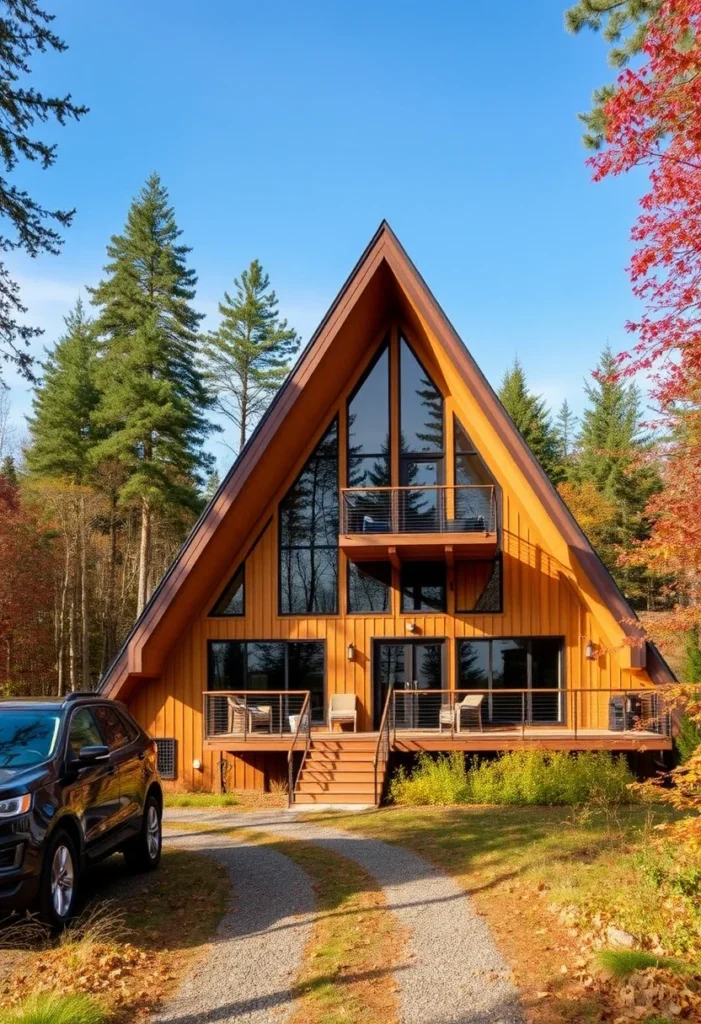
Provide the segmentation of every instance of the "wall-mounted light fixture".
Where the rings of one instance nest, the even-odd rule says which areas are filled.
[[[203,767],[201,760],[197,759],[193,759],[192,766],[195,771],[201,771]]]
[[[412,622],[408,622],[406,628],[408,633],[415,633],[419,630],[416,624]]]
[[[353,643],[349,643],[347,649],[347,660],[350,662],[354,661],[355,655],[355,647]]]
[[[598,650],[593,641],[589,640],[585,647],[585,659],[592,661],[596,661],[598,656]]]

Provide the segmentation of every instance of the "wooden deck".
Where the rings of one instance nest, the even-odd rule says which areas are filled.
[[[486,752],[519,750],[535,747],[551,750],[663,751],[672,749],[671,737],[647,730],[614,731],[579,728],[575,731],[564,726],[519,726],[507,729],[487,728],[483,731],[441,732],[437,730],[398,730],[390,735],[391,749],[399,752],[444,751]],[[289,752],[293,738],[291,734],[273,734],[253,732],[244,737],[240,734],[222,735],[204,741],[205,750],[236,752]],[[312,738],[319,741],[340,740],[374,748],[378,738],[378,732],[329,732],[322,728],[312,729]]]

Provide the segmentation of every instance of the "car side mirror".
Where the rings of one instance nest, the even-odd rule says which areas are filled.
[[[89,746],[84,746],[80,749],[77,760],[80,766],[90,765],[105,760],[109,757],[109,748],[105,745],[91,745]]]

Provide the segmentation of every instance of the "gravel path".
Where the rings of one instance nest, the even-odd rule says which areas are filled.
[[[233,813],[225,814],[202,811],[168,810],[167,822],[176,825],[178,820],[234,828],[256,828],[285,838],[304,840],[354,860],[378,880],[385,893],[388,907],[409,931],[409,965],[397,972],[402,1024],[519,1024],[523,1019],[517,992],[510,979],[510,970],[494,944],[485,921],[477,915],[464,891],[450,878],[410,851],[383,842],[309,822],[299,822],[288,812]],[[258,865],[264,850],[254,849],[250,859]],[[195,1024],[194,1019],[163,1018],[181,1024]],[[197,1022],[226,1020],[230,1018],[201,1016]],[[198,836],[199,843],[209,842],[213,833]],[[281,891],[278,884],[272,897],[273,906]]]
[[[162,1024],[265,1024],[283,1021],[292,1007],[291,987],[299,970],[312,919],[315,900],[311,884],[306,874],[289,859],[269,848],[248,846],[226,837],[210,833],[197,834],[167,830],[166,843],[200,850],[212,855],[229,869],[235,900],[221,923],[207,956],[186,979],[176,996],[153,1020]]]

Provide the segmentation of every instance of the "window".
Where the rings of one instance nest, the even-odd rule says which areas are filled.
[[[421,611],[446,611],[446,568],[444,563],[438,562],[404,562],[401,568],[401,608],[402,612]]]
[[[44,710],[26,710],[3,707],[0,716],[0,769],[12,769],[29,767],[48,759],[53,755],[61,724],[61,718],[58,713]]]
[[[493,490],[494,480],[458,418],[454,417],[454,438],[455,460],[454,464],[455,492],[455,518],[460,521],[462,529],[494,528]]]
[[[390,485],[390,426],[389,403],[389,346],[386,340],[376,359],[348,401],[348,487],[381,487]]]
[[[504,638],[489,640],[458,640],[458,689],[488,690],[487,711],[482,713],[486,721],[506,725],[524,721],[530,724],[553,724],[563,722],[563,703],[561,693],[536,692],[547,690],[559,691],[563,688],[563,660],[564,642],[562,638],[542,637],[538,638]],[[498,693],[510,690],[521,690],[525,693]]]
[[[502,612],[502,563],[501,556],[491,560],[456,561],[455,568],[456,608],[457,613],[494,614]]]
[[[167,780],[174,780],[176,776],[176,741],[174,738],[160,738],[155,740],[157,751],[157,766],[158,772],[162,779]]]
[[[412,351],[405,339],[400,338],[400,486],[413,489],[399,492],[401,496],[399,512],[402,520],[402,532],[436,532],[443,514],[441,486],[444,477],[443,466],[444,433],[443,426],[443,397]]]
[[[94,708],[95,716],[98,722],[105,741],[111,750],[118,749],[128,744],[130,740],[127,729],[121,719],[113,709],[106,706],[98,706]]]
[[[210,613],[211,616],[243,616],[245,612],[245,566],[243,563],[237,570]]]
[[[280,613],[289,615],[336,614],[338,605],[338,428],[335,419],[280,505],[279,599]]]
[[[281,691],[290,690],[309,690],[313,720],[323,720],[324,710],[325,644],[318,641],[208,641],[208,690],[254,691],[259,690]]]
[[[73,756],[77,758],[81,749],[85,746],[104,746],[105,742],[90,708],[81,708],[74,713],[71,719],[69,731],[69,742]]]
[[[364,562],[360,564],[348,561],[348,613],[377,612],[390,612],[391,576],[393,571],[389,562]]]

